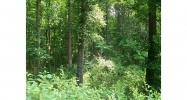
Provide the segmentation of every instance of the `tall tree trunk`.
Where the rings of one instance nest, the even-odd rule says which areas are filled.
[[[38,55],[40,55],[40,34],[41,30],[40,25],[41,27],[40,23],[41,17],[40,19],[41,9],[40,8],[41,4],[41,0],[36,0],[36,22],[37,24],[36,31],[38,35],[38,51],[39,49]],[[41,64],[40,60],[38,60],[37,65],[37,72],[35,75],[35,77],[37,73],[38,73],[39,73],[40,69],[40,62]]]
[[[86,24],[85,26],[86,22],[86,14],[88,6],[87,2],[88,4],[87,0],[82,0],[81,7],[81,13],[80,20],[79,25],[80,23],[79,31],[78,46],[78,53],[77,68],[77,82],[79,86],[82,82],[83,84],[83,78],[84,62],[84,35],[86,34],[84,34],[86,30]]]
[[[47,21],[48,25],[47,23],[48,27],[47,25],[46,38],[46,50],[48,55],[50,56],[51,54],[51,32],[50,19],[50,15],[48,11],[47,16]],[[50,67],[50,71],[51,71],[50,62],[50,60],[47,60],[46,62],[46,66],[49,67]],[[47,9],[49,12],[50,8],[50,0],[48,0],[47,5]]]
[[[154,71],[152,63],[153,65],[153,63],[156,59],[156,52],[154,48],[155,44],[154,46],[153,36],[156,35],[156,0],[150,0],[148,1],[149,5],[149,42],[150,44],[148,52],[148,67],[146,69],[146,83],[151,86],[155,85],[154,84],[154,80],[155,82],[154,77],[155,79],[154,74],[155,74]]]
[[[64,37],[62,42],[63,46],[62,58],[65,58],[61,60],[63,60],[62,63],[68,65],[68,52],[67,54],[68,50],[68,38],[67,40],[68,36],[68,20],[67,16],[62,17],[64,18],[64,28],[63,26],[64,31],[62,31],[66,34],[63,34],[63,38]],[[64,12],[67,13],[69,12]]]
[[[51,53],[50,54],[51,50],[50,52],[51,48],[51,45],[50,47],[51,43],[51,30],[49,22],[49,17],[48,19],[48,23],[47,36],[47,52],[49,56]]]
[[[53,50],[54,54],[53,52],[54,60],[54,73],[56,70],[56,29],[54,29],[54,52]]]
[[[30,23],[27,22],[26,25],[26,41],[28,41],[30,42],[26,42],[26,46],[31,44],[30,43],[31,40],[30,37],[31,33],[30,35],[31,31]],[[29,55],[25,55],[27,56],[26,59],[26,63],[27,61],[26,66],[27,66],[26,69],[27,70],[31,71],[31,63],[30,56]],[[27,18],[30,14],[27,13],[30,11],[30,0],[28,0],[27,3],[28,3],[28,7],[26,7],[26,16]],[[28,59],[27,60],[27,58],[28,58]]]
[[[47,52],[50,56],[50,52],[51,46],[50,48],[51,42],[51,33],[50,20],[50,14],[48,12],[47,19],[48,23],[47,34]],[[48,0],[48,7],[47,7],[49,11],[50,7],[50,0]]]
[[[72,13],[71,15],[72,11],[72,0],[68,0],[68,65],[71,66],[72,66],[72,47],[71,34],[71,29],[72,17]]]

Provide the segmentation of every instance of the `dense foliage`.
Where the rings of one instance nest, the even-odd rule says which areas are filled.
[[[26,49],[27,91],[26,95],[28,100],[160,100],[161,98],[161,28],[160,30],[161,24],[161,2],[158,0],[102,0],[27,0],[26,6],[27,10],[26,15]]]
[[[84,84],[80,86],[82,87],[77,86],[76,80],[75,77],[68,78],[69,74],[72,74],[69,72],[65,72],[63,66],[59,69],[57,74],[52,74],[46,71],[43,71],[45,72],[39,74],[37,79],[32,79],[33,75],[29,73],[27,73],[27,99],[30,100],[161,100],[161,95],[159,92],[150,90],[149,91],[148,87],[144,87],[144,76],[145,72],[139,69],[140,67],[135,65],[131,65],[126,68],[122,67],[123,66],[116,65],[111,61],[107,61],[101,58],[97,58],[97,63],[94,64],[96,65],[91,65],[87,66],[87,70],[84,75]],[[148,91],[146,95],[144,91]]]

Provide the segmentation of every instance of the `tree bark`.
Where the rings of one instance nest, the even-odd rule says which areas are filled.
[[[81,9],[81,13],[80,20],[79,24],[80,22],[80,27],[78,28],[81,28],[77,31],[79,31],[78,46],[78,53],[77,68],[77,82],[79,86],[82,82],[83,84],[83,78],[84,62],[84,34],[86,30],[86,24],[85,26],[86,22],[86,13],[88,9],[87,9],[88,7],[87,0],[82,0]]]
[[[152,67],[153,62],[156,60],[156,52],[154,48],[154,45],[153,36],[156,35],[156,0],[150,0],[148,1],[149,5],[149,43],[150,43],[148,51],[148,67],[146,69],[146,83],[151,86],[155,85],[154,84],[154,73],[155,75],[154,70]]]
[[[72,17],[72,13],[71,15],[72,9],[72,0],[68,0],[68,64],[71,68],[72,64],[72,46],[71,35],[71,31]]]
[[[41,18],[40,19],[41,11],[40,7],[41,5],[41,0],[36,0],[36,22],[37,26],[36,24],[37,28],[36,26],[36,31],[38,35],[38,48],[39,52],[38,50],[38,55],[40,55],[40,34],[41,30],[40,25],[41,27],[40,23],[41,24],[40,22]],[[37,63],[37,73],[34,75],[37,76],[35,75],[39,73],[40,69],[40,62],[41,64],[40,60],[40,58]]]

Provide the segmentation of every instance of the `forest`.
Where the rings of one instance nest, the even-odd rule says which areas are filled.
[[[161,0],[26,0],[26,99],[29,100],[161,100]]]

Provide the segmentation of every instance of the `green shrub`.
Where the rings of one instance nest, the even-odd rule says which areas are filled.
[[[26,96],[27,100],[101,100],[107,98],[110,92],[109,92],[105,89],[101,89],[91,88],[85,84],[84,86],[84,83],[81,87],[77,86],[76,80],[75,77],[67,80],[68,79],[62,78],[65,76],[60,76],[52,75],[48,73],[44,72],[45,73],[41,73],[37,76],[40,76],[35,80],[29,77],[33,75],[27,73],[27,80],[26,85],[27,83],[26,90]],[[38,81],[40,82],[37,82]]]
[[[102,58],[98,58],[95,62],[90,62],[90,67],[89,65],[85,66],[88,68],[84,74],[84,83],[80,86],[77,85],[75,75],[69,75],[74,72],[67,72],[67,69],[62,67],[59,71],[58,74],[51,74],[45,71],[39,74],[37,79],[32,78],[33,74],[27,73],[26,92],[27,100],[161,100],[161,94],[148,86],[145,87],[145,71],[142,70],[140,66],[134,65],[130,65],[126,67],[121,65],[117,65],[113,62],[109,60],[106,60]],[[64,70],[66,70],[66,73],[64,73]]]

